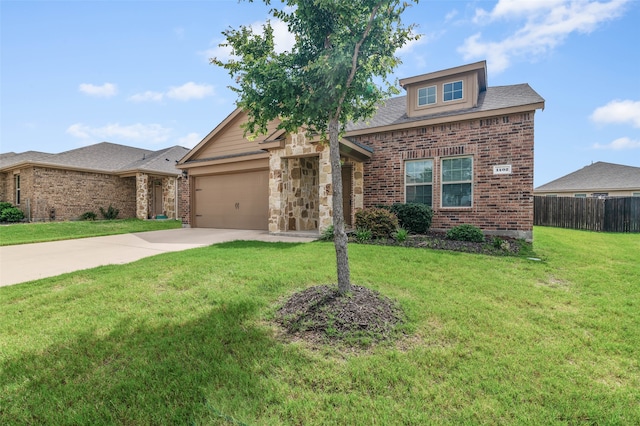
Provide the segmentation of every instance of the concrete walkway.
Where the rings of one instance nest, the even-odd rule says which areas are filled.
[[[178,251],[236,240],[247,240],[273,242],[311,242],[319,236],[311,234],[290,235],[273,235],[265,231],[216,229],[192,228],[176,229],[70,240],[0,247],[0,286],[15,284],[109,264],[124,264],[161,253]]]

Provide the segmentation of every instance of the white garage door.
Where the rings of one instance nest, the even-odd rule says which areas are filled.
[[[200,176],[195,178],[195,195],[194,199],[195,205],[195,227],[214,228],[268,230],[268,170],[209,176]]]

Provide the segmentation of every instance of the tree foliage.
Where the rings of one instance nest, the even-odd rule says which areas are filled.
[[[398,91],[389,81],[389,77],[400,61],[395,52],[408,41],[417,38],[412,33],[413,26],[404,26],[400,17],[410,3],[397,0],[283,0],[284,9],[271,8],[271,15],[287,24],[288,30],[296,39],[291,51],[277,52],[274,40],[274,29],[269,21],[264,25],[262,34],[256,34],[248,25],[224,31],[226,42],[220,45],[231,48],[232,58],[227,60],[213,58],[211,62],[226,69],[235,80],[236,85],[230,88],[239,95],[237,105],[248,113],[248,121],[245,125],[245,134],[252,135],[266,133],[268,124],[280,119],[279,128],[293,133],[304,129],[309,133],[315,133],[329,141],[333,188],[333,220],[340,292],[344,293],[350,290],[347,244],[343,217],[339,146],[339,138],[348,123],[368,118],[374,115],[378,102]],[[374,78],[380,81],[380,85],[374,83]]]

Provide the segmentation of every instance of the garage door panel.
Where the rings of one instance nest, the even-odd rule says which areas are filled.
[[[239,229],[255,229],[264,230],[268,229],[268,171],[252,171],[252,172],[196,177],[195,184],[195,227],[205,227]]]

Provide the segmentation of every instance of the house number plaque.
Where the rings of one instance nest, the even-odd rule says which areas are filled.
[[[511,174],[512,172],[512,166],[510,165],[494,165],[493,168],[493,174],[496,175]]]

